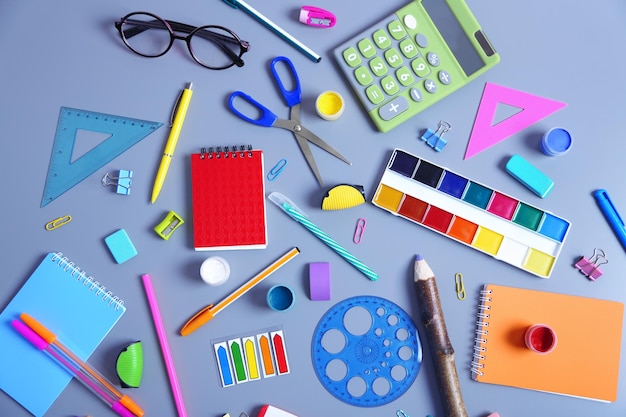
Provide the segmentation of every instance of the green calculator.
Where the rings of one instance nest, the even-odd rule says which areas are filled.
[[[382,132],[389,131],[463,86],[499,62],[499,56],[484,33],[464,0],[415,0],[358,34],[335,49],[334,54],[343,73],[376,126]]]

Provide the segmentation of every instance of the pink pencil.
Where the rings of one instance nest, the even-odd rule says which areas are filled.
[[[157,333],[168,374],[172,391],[175,401],[179,416],[183,417],[187,416],[182,394],[178,380],[174,364],[169,346],[164,327],[150,275],[144,274],[142,278],[148,301]]]

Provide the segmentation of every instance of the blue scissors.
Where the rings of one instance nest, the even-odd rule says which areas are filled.
[[[240,91],[235,91],[230,95],[228,103],[231,110],[238,116],[247,122],[266,127],[275,127],[285,129],[292,132],[308,164],[320,185],[325,186],[308,143],[309,141],[350,165],[352,164],[342,155],[323,140],[306,128],[300,122],[300,109],[302,97],[300,81],[292,61],[282,55],[272,60],[270,67],[274,78],[281,92],[283,97],[290,109],[290,119],[281,119],[270,110],[248,95]],[[285,63],[290,70],[295,86],[291,91],[286,89],[276,69],[276,65],[281,62]],[[241,98],[260,111],[259,118],[251,118],[244,114],[235,107],[236,98]]]

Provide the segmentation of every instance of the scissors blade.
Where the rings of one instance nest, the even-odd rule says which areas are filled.
[[[326,142],[319,137],[304,126],[298,125],[300,129],[293,132],[297,137],[301,137],[305,140],[312,143],[321,148],[332,155],[341,160],[349,165],[352,165],[350,161],[344,156]]]

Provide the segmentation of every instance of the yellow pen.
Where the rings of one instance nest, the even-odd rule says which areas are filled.
[[[171,129],[157,173],[152,193],[151,201],[152,205],[156,200],[161,190],[171,162],[182,128],[193,92],[191,81],[182,91],[178,101],[173,111],[172,116]]]

